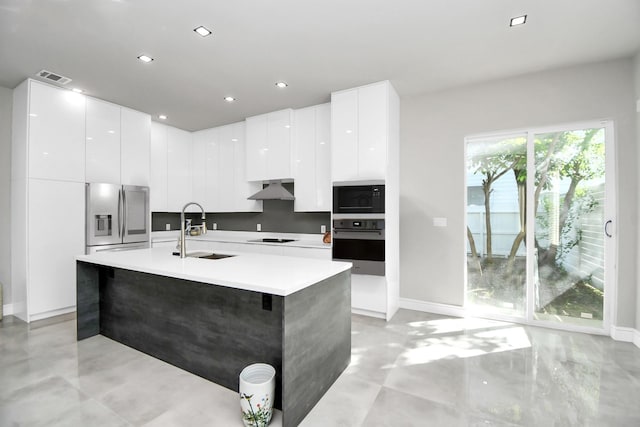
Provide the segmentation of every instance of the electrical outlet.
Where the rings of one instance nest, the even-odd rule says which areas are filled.
[[[165,229],[166,231],[170,231],[171,230],[171,226],[168,222],[166,225],[165,223]]]
[[[322,234],[326,233],[326,225],[321,225],[321,232]]]
[[[436,227],[447,227],[447,218],[433,218],[433,226]]]
[[[213,230],[217,230],[217,223],[213,222],[215,223],[212,223],[212,228]]]
[[[259,233],[261,230],[261,224],[258,223],[256,226],[256,229]]]

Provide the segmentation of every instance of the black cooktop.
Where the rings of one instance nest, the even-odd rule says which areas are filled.
[[[249,242],[254,242],[273,243],[286,243],[296,241],[295,239],[291,239],[271,238],[263,238],[261,239],[249,240]]]

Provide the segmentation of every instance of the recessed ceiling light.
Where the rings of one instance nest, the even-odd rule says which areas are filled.
[[[137,58],[143,62],[148,63],[152,62],[154,59],[146,55],[141,55],[137,57]]]
[[[204,37],[208,36],[212,34],[212,32],[203,26],[200,26],[196,28],[195,27],[194,31],[201,36]]]
[[[521,16],[515,17],[510,20],[510,26],[512,27],[525,24],[526,23],[527,15],[523,15]]]
[[[224,100],[228,102],[232,102],[236,101],[236,98],[231,96],[228,96],[224,97]]]
[[[232,138],[231,141],[234,142],[238,142],[238,138]]]
[[[279,88],[285,88],[289,85],[285,82],[281,81],[280,82],[276,82],[275,85]]]
[[[167,118],[167,116],[163,114],[159,114],[158,117],[161,120],[166,120]]]
[[[76,93],[83,93],[83,90],[79,88],[73,88],[72,91]]]

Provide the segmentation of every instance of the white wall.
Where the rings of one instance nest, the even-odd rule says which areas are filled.
[[[464,301],[465,241],[464,218],[465,208],[464,201],[465,187],[464,138],[469,135],[497,131],[558,124],[611,117],[615,123],[619,195],[618,220],[619,281],[617,326],[634,326],[636,321],[636,239],[638,228],[636,209],[638,205],[637,188],[637,137],[635,125],[632,60],[626,59],[542,72],[401,99],[401,298],[462,306]],[[433,217],[447,217],[448,227],[432,227]]]
[[[637,147],[640,147],[640,52],[638,52],[635,57],[634,66],[634,77],[636,101],[636,119],[637,141]],[[636,330],[640,331],[640,271],[638,271],[637,285],[636,290]],[[638,237],[638,256],[639,256],[637,265],[640,265],[640,234]],[[640,164],[640,149],[638,149],[638,164]],[[640,204],[637,209],[640,213]]]
[[[0,235],[2,239],[2,244],[0,244],[0,281],[3,287],[3,299],[4,305],[10,304],[11,300],[11,288],[10,284],[11,272],[11,247],[10,243],[11,227],[10,221],[11,217],[10,201],[11,185],[11,134],[12,112],[12,90],[0,86]]]

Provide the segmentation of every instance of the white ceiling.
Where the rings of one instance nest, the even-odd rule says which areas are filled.
[[[401,97],[550,68],[630,56],[640,50],[640,0],[224,0],[0,0],[0,85],[11,89],[43,68],[74,79],[70,86],[85,88],[87,94],[152,114],[168,114],[167,123],[190,131],[242,120],[246,117],[288,107],[298,108],[329,101],[331,92],[381,80],[390,79]],[[527,13],[527,25],[509,28],[509,18]],[[213,30],[213,35],[203,39],[192,30],[201,24]],[[144,52],[156,60],[145,65],[135,58]],[[290,85],[282,91],[273,85],[281,79]],[[239,99],[231,105],[222,99],[229,94]]]

